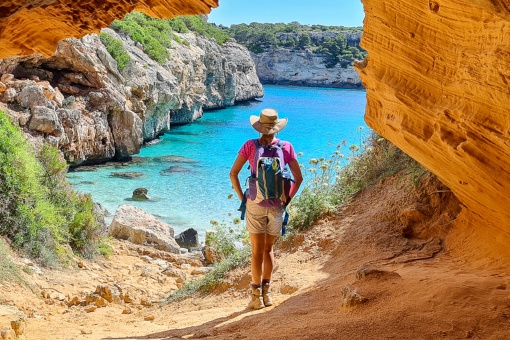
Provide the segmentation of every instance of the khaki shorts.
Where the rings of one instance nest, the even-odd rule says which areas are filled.
[[[249,233],[257,234],[266,233],[270,235],[276,236],[280,235],[284,216],[284,211],[283,207],[262,207],[253,201],[248,199],[246,203],[246,226]]]

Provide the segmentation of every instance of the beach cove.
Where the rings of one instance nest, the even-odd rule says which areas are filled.
[[[108,222],[120,205],[127,204],[139,207],[172,226],[177,234],[188,228],[196,228],[202,240],[211,220],[230,221],[237,217],[239,203],[236,198],[227,198],[233,193],[228,175],[230,167],[240,147],[245,140],[258,137],[249,124],[249,115],[258,115],[262,108],[271,107],[277,109],[281,117],[289,117],[289,125],[279,134],[281,139],[291,141],[300,156],[300,163],[306,166],[311,158],[327,158],[336,150],[338,145],[345,141],[342,152],[348,154],[348,147],[353,144],[360,145],[360,125],[364,134],[368,130],[363,119],[366,104],[365,91],[340,89],[266,85],[264,98],[220,110],[206,112],[202,118],[190,124],[172,127],[171,131],[161,136],[159,142],[143,147],[140,154],[134,156],[133,162],[101,166],[92,171],[88,168],[78,168],[67,175],[79,192],[91,194],[94,200],[104,206],[112,216],[107,216]],[[131,199],[133,190],[141,187],[148,189],[149,201],[135,201]],[[134,173],[140,177],[124,178],[125,173]],[[247,178],[250,171],[244,170]]]

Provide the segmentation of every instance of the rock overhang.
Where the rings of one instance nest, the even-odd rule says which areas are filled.
[[[48,56],[53,54],[59,41],[65,38],[73,37],[78,38],[90,33],[98,33],[101,28],[107,27],[115,20],[123,18],[125,14],[135,11],[139,11],[154,17],[169,18],[180,15],[207,14],[213,8],[218,6],[218,0],[83,0],[79,1],[69,0],[5,0],[0,5],[0,58],[38,53]]]

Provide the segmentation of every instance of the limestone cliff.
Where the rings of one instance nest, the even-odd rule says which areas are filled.
[[[178,35],[189,43],[185,45],[174,42],[170,51],[170,59],[162,65],[150,59],[133,40],[106,28],[107,33],[122,40],[124,48],[130,55],[131,60],[122,72],[118,72],[116,62],[107,51],[97,35],[88,35],[80,39],[67,39],[60,42],[55,54],[50,59],[37,54],[0,60],[0,108],[9,113],[23,127],[33,135],[43,138],[61,149],[69,163],[100,162],[114,158],[122,159],[138,153],[143,142],[152,140],[175,124],[189,123],[203,115],[203,109],[223,108],[239,102],[263,96],[263,89],[256,75],[254,65],[247,50],[238,44],[228,42],[221,46],[213,40],[188,33]]]
[[[448,239],[448,246],[456,253],[469,253],[470,257],[488,257],[497,262],[510,262],[510,128],[509,110],[510,106],[510,5],[508,1],[408,0],[392,0],[388,1],[364,0],[365,19],[362,46],[369,54],[369,58],[357,66],[367,91],[366,119],[367,123],[433,172],[451,189],[464,205],[463,211],[457,219],[455,228]]]
[[[251,53],[256,66],[257,74],[260,80],[264,84],[296,85],[309,86],[330,87],[353,88],[362,88],[361,80],[358,74],[351,65],[344,68],[339,64],[332,67],[326,67],[323,56],[313,53],[308,50],[297,51],[284,48],[276,48],[260,53]]]
[[[135,11],[143,12],[153,17],[168,18],[180,15],[199,14],[209,13],[212,7],[218,7],[218,0],[132,0],[82,0],[78,1],[68,0],[3,0],[0,4],[0,59],[16,55],[29,55],[35,52],[48,56],[53,54],[59,41],[65,38],[72,37],[78,38],[90,33],[98,33],[101,28],[107,27],[115,20],[123,18],[125,14]]]

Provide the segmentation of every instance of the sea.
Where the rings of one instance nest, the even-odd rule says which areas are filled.
[[[223,109],[205,112],[202,118],[188,125],[174,126],[156,143],[143,147],[132,163],[97,167],[95,171],[73,171],[68,173],[68,178],[78,192],[91,194],[94,201],[99,203],[109,211],[105,221],[110,223],[117,208],[125,204],[136,206],[153,215],[172,226],[176,235],[190,227],[198,231],[200,239],[204,239],[206,230],[211,229],[211,221],[228,223],[241,214],[237,210],[240,204],[231,186],[229,172],[240,148],[246,140],[258,137],[258,133],[250,126],[249,119],[252,114],[258,116],[263,108],[275,108],[281,118],[288,118],[288,125],[277,135],[280,139],[290,141],[299,155],[298,160],[304,167],[306,185],[306,169],[311,159],[329,158],[338,149],[361,144],[364,137],[370,130],[364,122],[366,99],[366,90],[265,85],[262,98]],[[134,201],[131,197],[135,188],[147,188],[150,201]],[[137,172],[142,176],[133,178],[117,177],[113,173]],[[239,174],[243,187],[250,171],[246,168]]]

